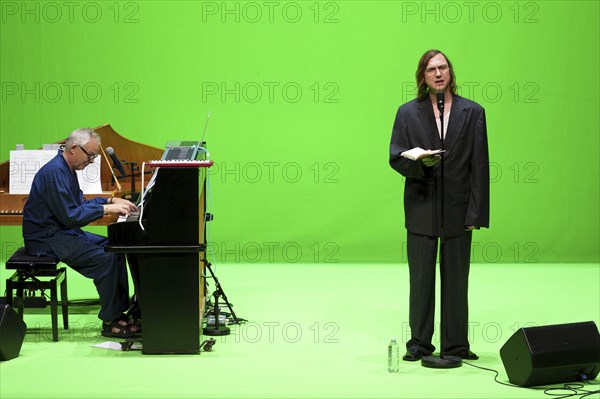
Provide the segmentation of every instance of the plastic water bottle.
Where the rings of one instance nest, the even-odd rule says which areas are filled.
[[[399,371],[399,347],[394,336],[388,346],[388,371],[391,373],[395,373]]]

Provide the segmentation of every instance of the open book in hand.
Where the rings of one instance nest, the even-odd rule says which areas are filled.
[[[420,147],[416,147],[409,150],[402,152],[401,155],[402,156],[409,159],[414,161],[430,156],[438,154],[439,154],[446,151],[444,150],[424,150]]]

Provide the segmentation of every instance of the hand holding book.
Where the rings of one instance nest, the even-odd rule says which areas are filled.
[[[419,147],[415,147],[410,150],[405,151],[401,153],[401,157],[402,156],[409,159],[414,161],[440,154],[446,151],[442,150],[425,150]]]

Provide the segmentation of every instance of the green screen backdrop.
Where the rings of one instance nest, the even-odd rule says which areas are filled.
[[[403,208],[403,178],[388,166],[388,147],[396,108],[415,97],[414,75],[419,57],[430,48],[442,49],[453,63],[461,94],[486,107],[491,165],[491,228],[474,233],[473,261],[483,263],[599,262],[599,3],[595,1],[177,1],[108,1],[1,1],[0,69],[1,91],[1,159],[6,161],[17,143],[30,150],[64,138],[76,128],[109,124],[127,138],[162,148],[167,141],[200,139],[207,114],[212,112],[206,138],[215,166],[210,172],[210,210],[215,215],[209,238],[214,260],[221,263],[287,263],[406,262]],[[19,227],[1,227],[2,261],[22,241]],[[105,234],[105,226],[89,230]]]

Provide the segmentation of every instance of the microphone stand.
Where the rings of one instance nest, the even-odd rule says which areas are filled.
[[[440,113],[440,138],[442,142],[442,148],[440,169],[440,173],[442,181],[440,185],[442,191],[441,196],[442,208],[440,213],[442,219],[440,225],[441,230],[440,235],[440,264],[443,265],[445,261],[444,252],[445,252],[444,243],[444,189],[444,135],[444,105],[446,92],[442,93],[437,93],[437,102],[438,110]],[[421,360],[421,364],[423,367],[447,369],[454,368],[462,366],[462,359],[457,356],[450,356],[441,354],[440,357],[434,356],[424,356]],[[442,327],[444,324],[444,316],[442,311]],[[444,297],[444,293],[442,292],[442,298]],[[442,285],[442,291],[444,288]]]
[[[442,268],[445,264],[445,235],[444,231],[445,225],[445,208],[444,165],[444,143],[445,143],[444,126],[445,93],[437,93],[437,105],[440,116],[440,127],[441,149],[442,150],[440,167],[441,183],[441,221],[440,226],[441,230],[440,235],[440,265]],[[442,313],[441,328],[444,328],[443,311]],[[444,294],[441,292],[442,299]],[[443,291],[443,286],[441,288]],[[440,356],[440,361],[442,360]]]
[[[126,165],[128,165],[130,170],[131,176],[131,186],[130,201],[135,202],[136,202],[137,198],[136,190],[135,185],[135,171],[139,171],[139,167],[137,167],[137,163],[133,161],[121,161]]]
[[[443,93],[437,93],[437,105],[440,116],[440,127],[441,149],[442,150],[441,157],[440,173],[441,175],[441,221],[440,225],[441,229],[440,236],[440,264],[443,265],[445,261],[444,229],[445,225],[444,220],[444,207],[445,203],[444,194],[444,138],[444,114],[445,92]],[[432,356],[424,356],[421,361],[421,366],[429,368],[456,368],[462,366],[462,359],[457,356],[449,356],[447,355],[442,357]],[[442,317],[441,324],[443,329],[444,323],[442,311]],[[442,299],[444,294],[442,293]]]
[[[219,325],[219,316],[220,312],[219,307],[219,296],[221,296],[228,308],[233,319],[233,324],[240,324],[241,322],[237,316],[222,287],[217,277],[211,267],[211,263],[206,258],[206,253],[201,260],[210,273],[211,276],[215,283],[214,300],[212,312],[214,319],[214,326],[209,325],[207,319],[207,325],[203,329],[203,334],[209,336],[221,336],[230,334],[230,328],[225,325]],[[207,224],[213,220],[213,213],[205,213],[204,218],[204,226],[203,241],[206,249],[207,241],[207,233],[206,235]],[[206,277],[205,279],[205,289],[206,287]]]
[[[203,334],[210,336],[221,336],[230,334],[230,328],[225,325],[219,324],[219,316],[220,312],[218,303],[220,294],[224,298],[229,306],[228,302],[223,291],[220,288],[215,290],[213,294],[214,298],[213,308],[214,326],[209,326],[207,321],[207,326],[203,328]],[[210,265],[208,262],[206,266]]]
[[[101,145],[100,147],[101,151],[102,151],[103,157],[104,158],[113,178],[114,183],[116,183],[118,193],[122,191],[122,188],[114,172],[114,169],[113,169],[108,161],[108,158],[104,149]]]
[[[219,306],[218,304],[219,296],[221,296],[225,302],[234,320],[232,324],[239,324],[240,322],[232,307],[217,277],[211,267],[211,263],[204,259],[203,261],[211,276],[215,282],[216,288],[213,294],[214,298],[213,309],[213,313],[215,322],[214,326],[207,325],[203,330],[204,335],[227,335],[231,332],[228,327],[219,324]]]
[[[441,143],[441,166],[440,164],[441,172],[441,239],[440,237],[442,249],[441,254],[443,258],[444,231],[445,224],[444,211],[445,206],[444,189],[444,148],[445,137],[444,132],[444,119],[445,97],[445,92],[443,93],[438,93],[438,98],[437,105],[440,115],[440,121]]]

